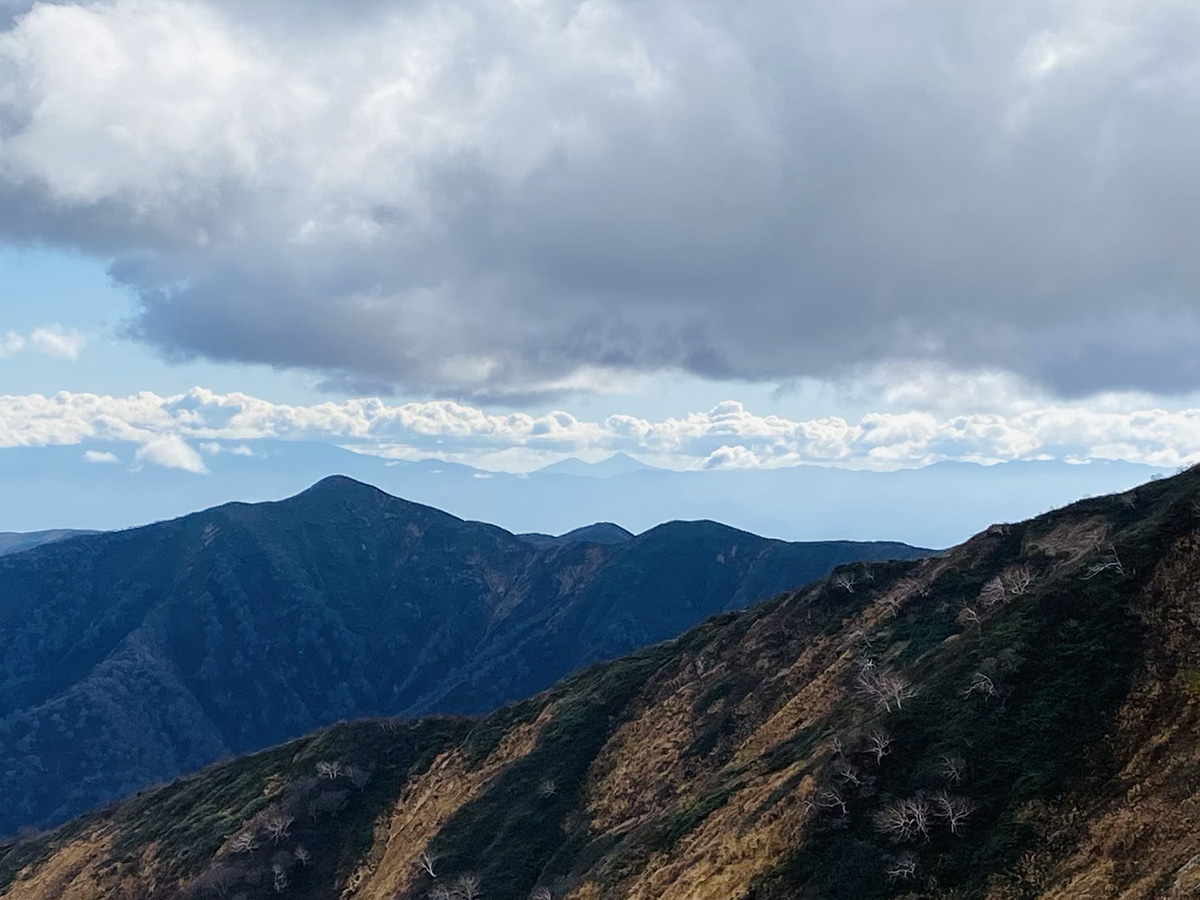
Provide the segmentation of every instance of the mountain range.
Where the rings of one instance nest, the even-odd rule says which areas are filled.
[[[62,529],[34,532],[0,532],[0,556],[23,551],[43,544],[52,543],[83,534],[95,534],[93,531]]]
[[[345,477],[331,477],[285,502],[235,503],[150,526],[71,538],[0,557],[0,759],[0,834],[56,821],[225,757],[267,747],[344,718],[372,715],[479,714],[541,690],[575,669],[676,635],[712,614],[746,606],[854,560],[917,557],[929,552],[897,543],[790,543],[766,539],[711,522],[670,522],[636,536],[608,523],[560,536],[520,535],[399,499]]]
[[[651,467],[622,454],[594,464],[571,459],[528,474],[492,472],[434,459],[415,461],[388,459],[314,442],[260,440],[247,444],[207,441],[202,447],[206,475],[136,461],[128,444],[94,441],[79,445],[5,449],[0,458],[0,530],[27,531],[66,527],[109,530],[169,518],[227,501],[268,501],[292,496],[330,472],[340,472],[398,496],[442,509],[463,518],[491,522],[513,532],[563,533],[596,522],[612,522],[636,534],[670,519],[710,519],[755,533],[787,540],[894,540],[927,547],[945,547],[962,541],[987,522],[1019,520],[1082,497],[1126,490],[1166,471],[1114,460],[1074,464],[1052,461],[1009,462],[990,466],[950,462],[894,472],[857,471],[812,465],[766,470],[675,471]]]
[[[852,564],[749,609],[718,614],[675,639],[596,666],[485,717],[384,718],[338,724],[273,749],[228,761],[0,851],[0,890],[15,900],[170,900],[195,897],[522,900],[750,900],[918,898],[1183,899],[1200,891],[1200,753],[1200,470],[1113,496],[1084,500],[1027,521],[992,526],[944,554],[917,560]]]

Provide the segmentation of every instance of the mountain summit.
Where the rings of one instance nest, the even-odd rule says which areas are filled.
[[[407,502],[349,478],[331,476],[288,500],[258,504],[235,503],[139,529],[83,536],[0,558],[0,756],[1,836],[25,825],[53,822],[222,758],[267,747],[344,718],[368,715],[482,713],[542,689],[582,666],[676,635],[713,613],[745,606],[848,561],[922,555],[904,544],[787,544],[708,523],[681,524],[612,542],[612,527],[539,546],[494,526],[460,519],[431,507]]]
[[[1200,797],[1200,604],[1200,470],[1119,495],[1086,500],[1023,523],[996,525],[943,555],[915,561],[855,564],[750,609],[718,615],[676,639],[572,676],[539,695],[479,719],[376,720],[338,725],[269,751],[226,762],[53,832],[12,843],[0,857],[0,890],[15,900],[221,897],[382,898],[485,897],[489,900],[626,900],[673,897],[701,900],[951,898],[1186,898],[1200,891],[1200,832],[1194,821]]]
[[[611,478],[636,472],[657,470],[657,468],[642,462],[622,452],[618,452],[603,460],[593,463],[589,463],[574,457],[544,467],[538,470],[538,474],[552,474],[594,478]]]

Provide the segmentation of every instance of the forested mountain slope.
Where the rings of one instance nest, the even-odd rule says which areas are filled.
[[[533,693],[580,666],[679,634],[714,612],[746,606],[849,560],[913,556],[923,551],[899,544],[785,544],[708,522],[670,523],[614,545],[569,539],[540,547],[493,526],[470,522],[396,498],[347,478],[330,478],[289,501],[230,505],[144,528],[85,536],[0,558],[0,810],[0,836],[29,824],[52,822],[231,755],[261,749],[345,718],[379,714],[480,713]]]
[[[481,719],[375,720],[338,725],[276,749],[218,765],[54,832],[15,843],[0,858],[0,884],[14,900],[208,897],[405,898],[781,900],[796,898],[1179,898],[1196,896],[1200,870],[1200,472],[1193,471],[1119,496],[1087,500],[1023,523],[993,527],[939,558],[841,567],[832,576],[748,610],[719,615],[674,640],[574,675],[546,692]]]

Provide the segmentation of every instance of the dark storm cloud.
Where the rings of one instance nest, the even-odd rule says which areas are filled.
[[[142,298],[134,332],[167,353],[324,370],[333,383],[387,383],[448,394],[512,397],[586,383],[587,371],[681,369],[719,378],[764,379],[838,375],[882,361],[916,358],[960,368],[1005,368],[1069,394],[1123,386],[1170,392],[1200,386],[1194,349],[1200,336],[1200,173],[1200,11],[1188,3],[1027,2],[758,4],[573,2],[371,3],[355,16],[293,4],[116,2],[100,6],[39,6],[0,36],[0,196],[0,232],[12,240],[54,240],[116,257],[112,273]]]

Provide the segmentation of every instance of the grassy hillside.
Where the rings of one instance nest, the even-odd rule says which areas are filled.
[[[849,560],[919,554],[903,544],[787,544],[706,522],[670,524],[614,545],[577,540],[540,548],[497,527],[461,520],[344,478],[332,478],[285,502],[231,505],[131,531],[82,536],[0,559],[0,759],[0,836],[25,825],[52,823],[227,756],[271,746],[344,718],[386,714],[481,713],[544,688],[574,669],[678,634],[715,612],[747,605]]]
[[[0,886],[13,898],[339,897],[378,900],[426,897],[742,900],[797,898],[1162,898],[1194,896],[1200,884],[1200,741],[1200,473],[1191,472],[1115,497],[1088,500],[1021,524],[995,526],[940,558],[840,567],[833,576],[748,610],[721,614],[674,640],[594,668],[483,719],[381,720],[340,725],[276,749],[216,766],[52,833],[17,841],[0,856]]]

